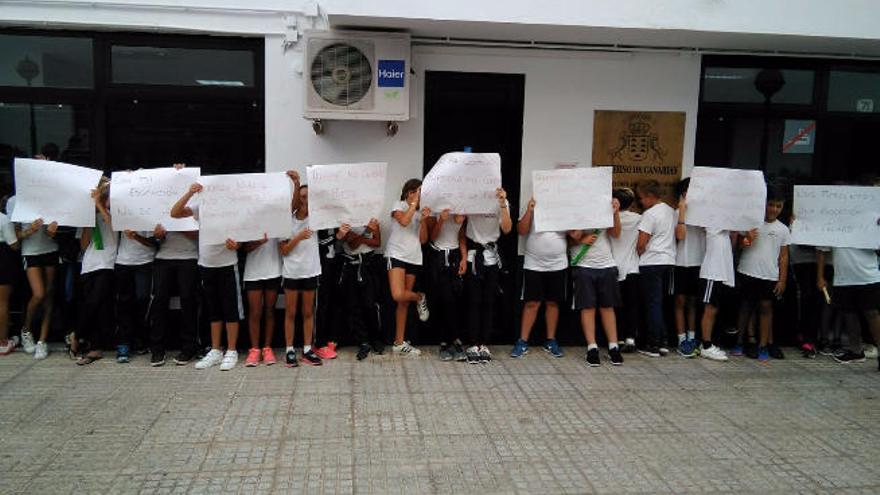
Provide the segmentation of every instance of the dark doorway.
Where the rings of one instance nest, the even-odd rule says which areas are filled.
[[[508,195],[512,215],[515,223],[519,207],[525,75],[521,74],[476,73],[427,71],[425,75],[425,111],[424,172],[427,173],[443,153],[463,150],[469,146],[473,152],[496,152],[501,155],[502,171],[502,184]],[[515,231],[502,237],[499,243],[503,260],[502,293],[497,309],[495,341],[511,342],[518,315],[517,311],[516,282],[519,270],[517,259],[517,237]]]

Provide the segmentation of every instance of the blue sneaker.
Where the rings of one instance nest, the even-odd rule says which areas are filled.
[[[682,356],[688,358],[696,356],[694,348],[694,341],[686,339],[679,344],[677,352]]]
[[[549,353],[555,357],[560,358],[564,356],[563,351],[559,347],[555,339],[551,339],[546,341],[543,347],[544,350]]]
[[[758,351],[758,361],[761,362],[765,363],[769,361],[770,360],[769,349],[766,347],[761,347]]]
[[[515,344],[510,354],[511,358],[519,358],[523,356],[528,353],[528,343],[522,339],[518,339]]]
[[[743,350],[743,346],[741,345],[736,345],[731,348],[729,354],[732,356],[738,356],[740,357],[744,355]]]
[[[117,352],[116,359],[117,363],[128,363],[130,360],[130,351],[128,345],[117,345]]]

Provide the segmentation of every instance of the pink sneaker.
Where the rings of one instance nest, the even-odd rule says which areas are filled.
[[[260,358],[260,350],[256,348],[249,349],[245,364],[247,368],[248,367],[255,367],[259,364]]]
[[[264,347],[262,350],[263,361],[265,365],[271,365],[276,363],[275,355],[271,347]]]
[[[319,348],[315,350],[315,354],[320,358],[325,360],[330,359],[335,359],[337,356],[336,348],[336,344],[330,341],[325,347]]]

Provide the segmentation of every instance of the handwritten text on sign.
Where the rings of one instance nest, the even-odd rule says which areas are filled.
[[[535,210],[535,230],[539,232],[548,231],[562,231],[574,229],[605,228],[613,226],[612,189],[612,170],[608,167],[565,169],[532,171],[533,195],[536,203]]]
[[[115,230],[152,231],[158,223],[169,231],[187,231],[198,230],[198,223],[192,218],[175,219],[170,217],[170,209],[179,198],[188,190],[191,185],[199,180],[200,171],[199,167],[178,169],[170,168],[143,169],[127,172],[112,172],[110,189],[111,213]]]
[[[101,171],[64,163],[42,160],[16,158],[14,165],[16,188],[16,202],[12,218],[14,222],[29,223],[39,218],[43,218],[45,225],[56,221],[59,225],[78,227],[94,227],[96,218],[94,201],[91,197],[91,191],[97,186],[102,175]]]
[[[427,207],[436,212],[449,208],[452,213],[467,214],[492,214],[497,212],[498,204],[495,190],[501,186],[501,164],[500,155],[496,153],[473,153],[456,152],[444,154],[437,162],[424,179],[422,186],[420,203],[422,207]]]
[[[793,210],[795,215],[795,221],[792,226],[793,242],[799,245],[880,249],[880,187],[838,186],[795,186]]]
[[[207,176],[199,178],[203,188],[197,200],[199,205],[200,244],[222,244],[228,238],[238,241],[248,241],[262,239],[265,233],[269,238],[283,238],[290,237],[292,184],[286,173],[271,173],[238,174]]]
[[[762,224],[765,215],[766,201],[766,185],[761,171],[706,167],[694,167],[692,172],[686,200],[687,206],[686,224],[724,230],[745,231],[758,227]]]
[[[312,229],[334,228],[346,223],[353,227],[367,225],[372,218],[380,219],[383,208],[387,163],[356,163],[349,164],[315,165],[307,167],[307,173],[309,188],[309,224]]]

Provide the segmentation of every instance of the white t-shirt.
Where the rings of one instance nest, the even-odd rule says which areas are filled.
[[[468,215],[466,230],[466,237],[472,241],[482,245],[497,242],[501,235],[501,231],[500,227],[501,223],[500,207],[498,207],[496,213],[490,214],[482,214]],[[483,252],[483,260],[485,266],[491,266],[496,265],[500,262],[496,250],[486,249]],[[476,252],[475,250],[468,250],[468,261],[472,263]],[[509,209],[509,203],[505,199],[505,203]]]
[[[199,258],[199,246],[196,239],[192,239],[180,232],[167,232],[165,238],[160,244],[157,252],[155,258],[165,260],[191,260]]]
[[[392,209],[392,214],[391,231],[388,242],[385,248],[385,256],[409,263],[415,265],[421,266],[423,261],[419,231],[421,219],[421,212],[415,211],[411,221],[408,226],[404,227],[393,217],[393,213],[397,211],[404,213],[408,212],[409,206],[406,201],[397,201]]]
[[[198,265],[207,268],[217,268],[236,265],[238,261],[237,250],[228,249],[225,244],[204,244],[200,242],[198,249]]]
[[[104,249],[98,250],[95,245],[95,234],[93,231],[91,240],[83,255],[81,270],[81,274],[85,274],[99,270],[106,269],[113,269],[116,260],[118,243],[118,233],[113,231],[111,227],[105,223],[101,215],[97,215],[96,227],[100,229]],[[83,229],[77,229],[77,238],[81,238]]]
[[[637,253],[636,247],[638,236],[638,226],[641,219],[641,215],[637,213],[629,211],[623,211],[619,213],[621,226],[621,234],[616,238],[610,238],[612,254],[618,269],[618,280],[621,281],[625,279],[627,275],[634,273],[639,273],[639,257]]]
[[[545,232],[536,232],[534,216],[530,225],[530,229],[525,241],[524,256],[524,269],[541,272],[557,271],[566,269],[568,265],[566,232],[549,231]]]
[[[136,240],[128,238],[124,233],[120,233],[120,239],[117,257],[116,264],[127,266],[137,266],[146,264],[152,262],[156,255],[156,251],[155,247],[147,246]],[[138,235],[149,238],[151,234],[148,232],[137,232]]]
[[[11,246],[18,242],[14,226],[7,215],[0,213],[0,241]]]
[[[587,268],[600,269],[611,268],[616,266],[611,249],[610,237],[606,228],[598,234],[596,240],[589,248],[586,253],[576,264],[576,266]],[[569,248],[569,256],[573,259],[576,257],[584,245],[576,244]],[[584,231],[584,236],[592,234],[593,230]]]
[[[283,265],[282,274],[284,278],[291,279],[305,279],[321,275],[321,266],[318,239],[318,232],[313,232],[310,238],[301,240],[286,256],[283,256]],[[308,227],[308,218],[300,220],[293,216],[292,219],[292,230],[291,239]]]
[[[459,248],[459,233],[461,229],[461,224],[455,222],[453,217],[451,214],[448,219],[442,224],[440,233],[437,238],[432,243],[436,248],[444,250],[455,250]]]
[[[21,254],[24,256],[33,256],[50,253],[58,251],[58,245],[56,241],[47,234],[47,225],[45,224],[30,236],[21,240]],[[7,200],[7,214],[9,218],[12,218],[15,206],[16,198],[13,196]],[[29,228],[30,224],[21,224],[22,230]]]
[[[697,267],[701,266],[706,249],[706,233],[704,228],[690,225],[686,225],[686,237],[682,240],[677,240],[676,245],[676,260],[675,265],[679,267]],[[675,210],[675,217],[678,218],[678,210]]]
[[[833,252],[834,278],[833,283],[835,287],[865,285],[880,283],[880,268],[878,268],[878,257],[875,251],[870,249],[848,248],[831,248],[823,247],[818,249]]]
[[[343,241],[342,243],[344,252],[349,255],[352,256],[369,253],[375,250],[374,248],[366,244],[361,243],[356,249],[352,249],[347,242]],[[366,227],[362,227],[360,228],[353,228],[351,232],[368,239],[372,239],[374,234]]]
[[[659,202],[647,210],[642,215],[639,230],[651,235],[644,252],[640,258],[640,266],[665,265],[674,265],[676,257],[674,229],[677,223],[677,216],[674,210],[663,202]]]
[[[738,272],[759,279],[774,281],[778,281],[779,275],[779,264],[778,260],[781,248],[790,244],[790,230],[778,220],[770,223],[763,222],[758,231],[758,235],[750,247],[743,249],[738,268]]]
[[[252,281],[267,280],[277,278],[281,276],[281,268],[282,264],[279,249],[279,241],[275,238],[270,238],[267,242],[260,245],[247,254],[244,275],[244,281]]]
[[[705,240],[706,244],[705,255],[700,270],[699,277],[706,280],[719,281],[730,287],[735,287],[735,277],[733,255],[733,250],[729,231],[717,229],[705,229]]]

